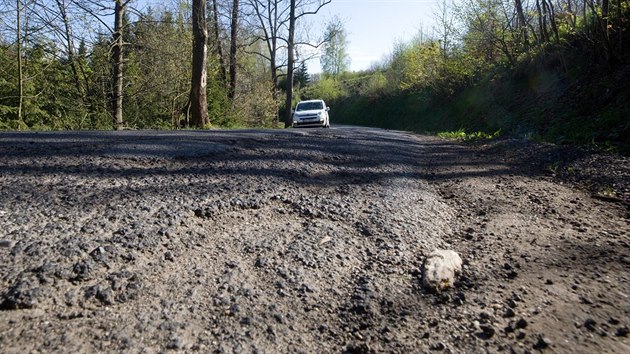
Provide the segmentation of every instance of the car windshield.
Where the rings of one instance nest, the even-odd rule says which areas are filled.
[[[303,102],[298,104],[296,108],[296,111],[320,110],[323,109],[323,103],[320,101],[316,101],[314,102]]]

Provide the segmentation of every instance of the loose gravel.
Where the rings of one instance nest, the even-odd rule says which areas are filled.
[[[581,184],[587,177],[562,178],[571,166],[592,166],[593,154],[550,162],[534,152],[549,152],[549,147],[509,142],[467,145],[407,133],[363,128],[339,127],[334,129],[148,132],[0,133],[0,351],[7,353],[40,352],[180,352],[255,353],[497,352],[629,352],[630,300],[630,225],[623,177],[610,185],[621,191],[617,197],[599,198]],[[438,294],[422,287],[422,263],[435,248],[458,251],[465,263],[454,287]],[[606,154],[620,176],[630,170],[627,159]]]

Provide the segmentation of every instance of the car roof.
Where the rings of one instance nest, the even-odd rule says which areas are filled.
[[[297,102],[299,103],[297,104],[302,103],[318,102],[324,102],[324,101],[320,99],[315,99],[317,100],[309,100]]]

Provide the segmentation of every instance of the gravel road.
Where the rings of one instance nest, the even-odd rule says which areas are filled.
[[[509,140],[468,145],[408,133],[365,128],[337,127],[331,129],[147,132],[0,133],[0,353],[53,352],[103,352],[332,353],[503,352],[630,353],[630,229],[629,206],[630,161],[624,157],[594,153],[570,153],[559,148]],[[435,249],[455,249],[464,261],[464,269],[453,288],[438,294],[423,289],[420,270],[425,257]],[[590,168],[599,164],[615,171]]]

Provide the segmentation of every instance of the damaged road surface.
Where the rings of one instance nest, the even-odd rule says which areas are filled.
[[[619,157],[614,165],[619,179],[604,191],[616,193],[616,197],[598,198],[586,187],[554,177],[559,167],[578,161],[557,160],[540,146],[503,141],[467,145],[406,133],[363,128],[339,127],[327,130],[273,130],[146,132],[0,133],[0,351],[6,353],[43,352],[165,352],[290,353],[463,352],[630,352],[630,228],[628,216],[628,160]],[[423,288],[422,263],[434,250],[453,250],[461,257],[462,267],[453,285],[437,293]],[[522,149],[535,152],[523,159]]]

